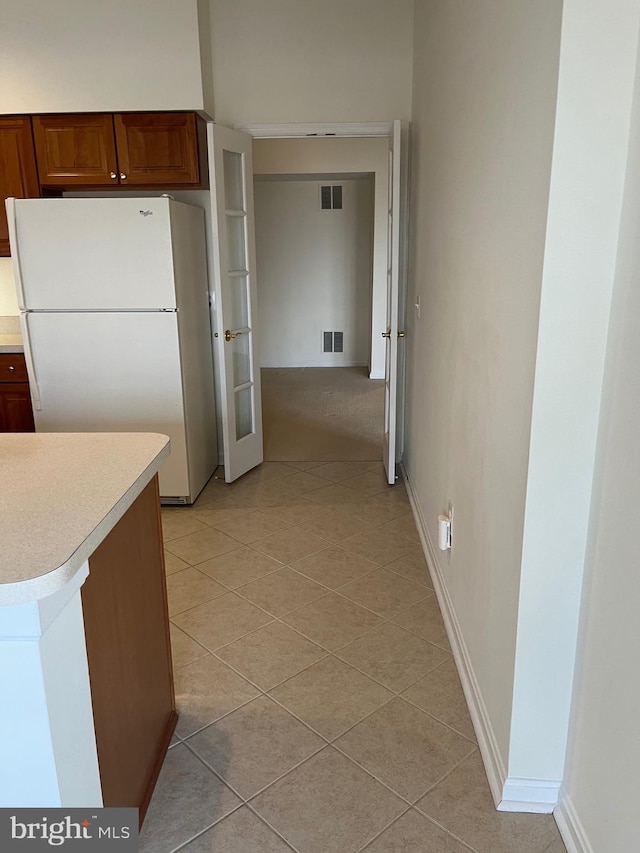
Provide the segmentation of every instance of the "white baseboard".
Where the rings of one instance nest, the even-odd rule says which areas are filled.
[[[470,659],[437,558],[434,548],[410,479],[403,468],[409,499],[442,614],[456,664],[470,712],[495,805],[501,802],[503,786],[506,776],[506,771]]]
[[[370,379],[385,379],[385,376],[384,371],[370,371],[369,376]]]
[[[568,853],[594,853],[593,848],[588,839],[584,828],[578,816],[570,797],[561,791],[560,799],[558,805],[554,811],[554,816],[564,843],[567,849]]]
[[[332,361],[325,359],[321,362],[317,361],[307,362],[296,361],[295,363],[262,363],[260,368],[271,369],[308,368],[324,368],[357,367],[367,367],[366,363],[359,361],[344,360],[340,361]]]
[[[440,607],[465,696],[467,701],[492,795],[497,808],[501,811],[551,813],[558,799],[559,782],[546,780],[508,778],[505,767],[489,717],[445,582],[440,567],[436,552],[410,479],[402,465],[402,472],[406,482],[408,495],[425,556],[430,570],[434,588]]]
[[[561,783],[558,781],[511,777],[507,777],[503,785],[502,798],[497,807],[498,811],[509,812],[522,812],[551,814],[558,803],[559,793]]]

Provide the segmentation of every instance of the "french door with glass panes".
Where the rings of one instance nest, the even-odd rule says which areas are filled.
[[[209,145],[213,203],[215,268],[212,298],[213,324],[220,381],[220,397],[224,455],[225,480],[230,483],[263,461],[263,452],[261,390],[255,328],[257,316],[255,243],[253,199],[252,137],[218,125],[209,125]]]
[[[386,330],[381,334],[386,338],[383,461],[388,483],[393,484],[396,479],[396,466],[402,458],[404,419],[405,307],[406,296],[408,203],[408,123],[395,120],[389,141],[388,228],[387,263],[387,311]]]

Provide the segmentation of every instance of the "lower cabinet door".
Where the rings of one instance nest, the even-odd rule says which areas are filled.
[[[0,383],[0,432],[33,432],[35,428],[28,383]]]
[[[153,479],[89,559],[89,575],[81,591],[96,740],[104,806],[138,807],[143,820],[177,721],[174,694],[157,478]]]

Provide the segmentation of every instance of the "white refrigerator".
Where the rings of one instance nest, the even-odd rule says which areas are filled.
[[[15,279],[36,430],[52,432],[160,432],[171,437],[171,454],[160,471],[160,492],[163,503],[192,503],[218,465],[211,336],[203,209],[164,197],[156,198],[7,199],[7,208]]]

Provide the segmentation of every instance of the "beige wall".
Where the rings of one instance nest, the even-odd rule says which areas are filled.
[[[385,343],[380,334],[386,327],[387,222],[388,214],[388,162],[389,140],[385,138],[338,138],[334,139],[255,139],[253,146],[254,175],[280,175],[370,173],[374,175],[373,281],[372,290],[370,373],[371,378],[384,378]]]
[[[254,188],[258,277],[258,293],[260,364],[264,367],[306,367],[365,366],[369,363],[372,274],[373,186],[370,178],[332,180],[316,178],[308,180],[256,180]],[[320,188],[322,184],[339,184],[342,188],[342,210],[322,210],[320,206]],[[343,331],[343,353],[323,353],[323,331]]]
[[[249,123],[382,121],[397,118],[409,118],[411,90],[411,32],[413,0],[211,0],[211,18],[213,49],[213,71],[216,121],[231,125]]]
[[[205,105],[200,57],[198,23],[198,0],[55,0],[2,0],[0,15],[0,113],[17,113],[202,109]],[[207,93],[210,101],[210,82],[206,81]]]
[[[0,258],[0,316],[7,315],[17,316],[19,312],[12,269],[12,262],[10,258]]]
[[[433,553],[485,711],[499,775],[504,779],[508,757],[528,450],[556,98],[561,6],[559,0],[488,0],[471,4],[462,0],[417,0],[414,41],[411,255],[408,306],[421,297],[421,315],[409,311],[408,352],[406,466],[430,540],[435,543],[437,515],[454,506],[454,545],[450,553]]]
[[[638,804],[640,753],[640,679],[638,675],[638,650],[640,646],[640,573],[637,566],[640,549],[640,456],[637,448],[640,419],[640,382],[638,376],[640,349],[638,322],[640,315],[640,244],[640,74],[635,83],[635,106],[612,310],[598,445],[598,461],[591,508],[591,522],[580,636],[580,649],[566,774],[558,817],[562,826],[569,828],[577,850],[591,850],[595,853],[616,853],[637,849],[640,837],[640,814]]]

